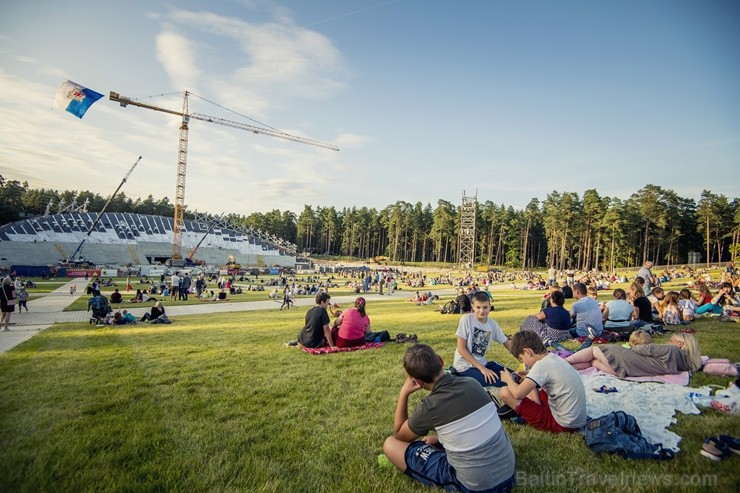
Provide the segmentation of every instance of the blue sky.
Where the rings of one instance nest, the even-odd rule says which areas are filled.
[[[181,109],[181,91],[188,90],[217,105],[192,97],[190,111],[252,124],[246,117],[287,132],[338,145],[340,153],[199,121],[190,123],[186,203],[191,210],[245,214],[280,209],[301,213],[303,205],[382,208],[399,200],[436,204],[439,198],[460,205],[461,193],[523,209],[532,197],[543,199],[553,190],[582,193],[589,188],[624,199],[650,182],[697,200],[703,188],[735,199],[740,191],[740,3],[732,0],[519,1],[365,0],[324,1],[174,0],[169,2],[88,0],[74,2],[3,0],[0,9],[0,172],[7,179],[29,180],[31,187],[88,190],[109,196],[140,154],[143,160],[122,190],[130,197],[167,196],[174,202],[180,118],[136,107],[122,108],[107,98],[109,90],[161,107]],[[51,106],[57,87],[67,78],[106,95],[80,120]]]

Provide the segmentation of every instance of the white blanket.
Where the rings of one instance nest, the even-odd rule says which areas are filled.
[[[661,443],[664,448],[678,452],[681,437],[666,428],[677,422],[674,416],[676,410],[685,414],[700,414],[700,411],[688,397],[691,392],[710,395],[711,387],[693,388],[680,385],[651,382],[642,383],[622,380],[606,374],[592,375],[581,375],[587,396],[587,411],[589,417],[596,418],[617,410],[621,410],[635,417],[644,437],[651,443]],[[619,392],[605,394],[594,392],[602,386],[615,387]]]

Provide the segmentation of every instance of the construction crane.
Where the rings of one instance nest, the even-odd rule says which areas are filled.
[[[81,251],[84,244],[91,234],[107,209],[109,205],[133,172],[137,165],[138,165],[142,158],[140,155],[136,161],[124,177],[121,182],[100,211],[95,219],[90,226],[86,234],[72,255],[69,260],[71,262],[82,261],[82,259],[77,257]]]
[[[197,251],[203,242],[206,238],[213,230],[216,225],[221,219],[225,213],[221,213],[218,217],[214,218],[207,217],[203,220],[201,222],[205,223],[208,227],[206,232],[199,241],[196,245],[190,252],[186,259],[186,264],[195,264],[194,256]],[[196,221],[198,217],[196,213]]]
[[[130,105],[176,115],[182,117],[178,150],[178,158],[173,231],[173,243],[172,260],[182,260],[182,237],[184,222],[184,204],[189,124],[191,118],[244,130],[250,131],[256,134],[261,134],[336,151],[340,151],[337,147],[331,144],[297,136],[269,128],[265,128],[227,120],[197,113],[190,113],[188,101],[190,93],[185,90],[182,111],[172,110],[139,102],[111,91],[109,97],[111,101],[119,102],[122,107]]]

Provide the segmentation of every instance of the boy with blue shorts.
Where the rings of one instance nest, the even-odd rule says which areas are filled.
[[[473,378],[484,386],[490,386],[501,387],[506,385],[500,380],[500,373],[505,367],[499,363],[487,361],[485,356],[493,341],[501,343],[507,350],[511,351],[511,343],[496,322],[489,317],[491,306],[490,299],[484,291],[473,294],[472,305],[472,312],[461,317],[456,334],[457,338],[457,346],[454,357],[453,366],[453,373],[458,376],[467,376]]]
[[[390,462],[412,478],[426,485],[440,487],[450,491],[495,493],[511,491],[515,483],[515,461],[513,449],[499,418],[494,403],[481,385],[469,378],[458,378],[444,372],[442,358],[427,345],[417,344],[407,349],[403,362],[407,377],[401,389],[394,418],[394,435],[387,438],[384,444],[384,452]],[[410,395],[421,389],[429,390],[430,394],[423,399],[412,415],[408,417],[408,400]],[[435,430],[437,435],[427,435],[430,430]]]

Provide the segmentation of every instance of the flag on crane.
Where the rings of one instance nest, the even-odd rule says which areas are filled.
[[[74,82],[67,80],[61,84],[57,92],[54,102],[53,107],[66,110],[77,117],[81,119],[90,106],[104,95],[82,86]]]

